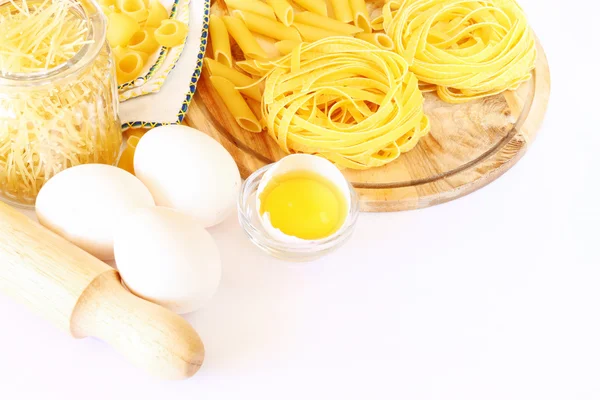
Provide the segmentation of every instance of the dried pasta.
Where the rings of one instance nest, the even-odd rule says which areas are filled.
[[[129,82],[137,78],[143,69],[145,62],[143,56],[139,52],[131,50],[125,49],[122,55],[118,56],[116,61],[117,79],[118,84],[121,84]]]
[[[305,9],[319,15],[323,16],[327,16],[327,5],[324,0],[293,0],[296,4]]]
[[[282,40],[284,41],[279,41],[274,44],[275,47],[281,55],[286,55],[292,52],[301,42],[290,40]]]
[[[236,10],[233,15],[242,19],[250,31],[265,36],[278,40],[296,40],[300,41],[301,39],[300,35],[297,30],[292,27],[285,26],[283,23],[277,21],[273,21],[269,19],[253,13]]]
[[[365,0],[350,0],[350,4],[353,17],[354,24],[362,29],[366,33],[372,32],[369,14],[366,5]]]
[[[212,15],[209,27],[209,35],[212,45],[214,56],[214,58],[220,63],[233,68],[233,61],[231,51],[229,36],[224,22],[218,15]]]
[[[303,24],[299,23],[295,23],[294,26],[300,33],[303,39],[308,42],[314,42],[326,38],[334,36],[339,36],[340,34],[336,32],[313,26]]]
[[[383,33],[361,33],[356,35],[356,38],[363,40],[376,45],[381,48],[385,50],[390,50],[390,51],[394,49],[394,44],[391,38],[387,35]]]
[[[269,4],[273,9],[278,19],[286,26],[291,26],[294,21],[294,10],[290,3],[286,0],[266,0],[267,4]]]
[[[187,37],[188,31],[188,27],[183,22],[176,20],[169,19],[167,20],[163,20],[160,26],[155,30],[154,35],[157,42],[162,46],[169,48],[178,46],[184,43]]]
[[[118,156],[121,144],[121,130],[117,115],[117,105],[112,83],[113,64],[106,46],[102,46],[92,62],[80,64],[78,69],[71,68],[68,63],[87,45],[86,55],[90,54],[89,50],[97,47],[78,3],[67,0],[58,0],[42,2],[22,0],[0,4],[0,104],[0,193],[6,198],[21,204],[33,204],[40,189],[52,177],[66,168],[85,163],[114,163]],[[66,68],[67,74],[58,79],[40,79],[38,76],[58,67]],[[16,85],[10,79],[11,74],[23,74],[30,82]]]
[[[147,19],[145,23],[145,27],[150,28],[158,28],[163,20],[169,19],[169,13],[159,0],[150,0],[149,5],[149,11]]]
[[[311,12],[303,12],[295,14],[295,22],[319,28],[324,27],[323,29],[343,35],[354,35],[363,31],[362,29],[356,26],[350,25],[328,17],[319,15]]]
[[[143,0],[117,0],[116,4],[119,10],[125,15],[129,16],[139,23],[146,21],[149,15],[149,11],[146,2]]]
[[[144,53],[148,55],[153,54],[160,46],[156,40],[154,36],[154,31],[148,28],[145,28],[135,33],[133,37],[129,40],[128,46],[130,49]]]
[[[233,38],[244,53],[246,57],[262,59],[267,59],[268,57],[265,51],[260,46],[244,22],[239,18],[228,16],[224,16],[223,19],[229,33]]]
[[[238,71],[225,65],[221,64],[214,60],[209,58],[205,58],[206,66],[210,75],[212,76],[216,76],[225,78],[234,84],[239,91],[244,95],[259,102],[262,100],[262,94],[257,84],[257,81]]]
[[[225,0],[225,2],[230,9],[251,12],[258,15],[268,18],[275,21],[277,19],[274,12],[273,8],[267,4],[257,0]]]
[[[118,13],[111,13],[108,17],[107,39],[111,47],[126,46],[133,36],[140,28],[136,20],[126,14]]]
[[[269,66],[258,65],[258,61],[253,59],[249,59],[245,60],[236,62],[236,66],[243,71],[253,76],[263,76],[272,68]]]
[[[536,55],[535,39],[521,8],[512,0],[479,1],[457,0],[411,0],[402,2],[390,2],[384,8],[384,28],[395,44],[395,50],[411,64],[411,69],[423,83],[435,86],[438,96],[448,103],[460,103],[510,90],[514,90],[523,82],[528,80],[535,65]]]
[[[265,88],[262,104],[262,111],[269,133],[284,151],[316,154],[328,159],[341,167],[356,169],[366,169],[387,164],[413,148],[429,130],[429,122],[423,111],[423,96],[419,90],[417,77],[409,71],[408,63],[398,54],[380,49],[374,45],[359,39],[348,37],[337,37],[324,39],[308,45],[302,44],[288,55],[270,64],[274,67],[264,76]]]
[[[351,22],[354,20],[351,7],[350,8],[349,0],[331,0],[331,4],[334,12],[335,18],[339,21],[346,23]]]
[[[216,76],[211,76],[210,81],[225,104],[227,108],[234,117],[237,123],[243,128],[251,132],[258,133],[262,131],[262,126],[246,102],[241,95],[235,88],[234,84],[225,78]]]

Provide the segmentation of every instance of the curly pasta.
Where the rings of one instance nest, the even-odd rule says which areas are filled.
[[[389,1],[383,9],[383,27],[394,42],[396,51],[408,61],[411,70],[423,84],[422,89],[435,89],[442,100],[451,103],[460,103],[500,93],[506,90],[515,90],[521,83],[530,79],[537,55],[534,36],[521,9],[514,0],[408,0],[403,2]]]
[[[269,64],[273,67],[264,77],[265,87],[262,104],[262,112],[270,134],[287,153],[298,152],[320,155],[342,167],[354,169],[366,169],[387,164],[414,147],[420,138],[429,132],[429,121],[423,112],[423,97],[418,88],[418,81],[402,57],[392,52],[383,50],[374,45],[358,39],[347,37],[325,38],[312,44],[301,44],[288,55]]]

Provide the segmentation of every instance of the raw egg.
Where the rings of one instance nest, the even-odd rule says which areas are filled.
[[[153,207],[135,211],[122,220],[115,235],[115,261],[124,283],[136,295],[181,314],[192,312],[205,305],[213,296],[217,290],[221,279],[221,262],[218,248],[214,240],[196,218],[169,208]]]
[[[298,154],[288,156],[273,165],[264,175],[258,187],[256,206],[260,220],[264,228],[273,238],[284,242],[293,243],[326,239],[340,230],[348,218],[350,201],[350,191],[347,181],[337,167],[330,162],[320,157],[309,155]]]
[[[148,187],[158,206],[170,207],[195,217],[205,227],[216,225],[228,217],[235,208],[241,183],[240,173],[234,160],[224,147],[206,134],[190,127],[169,125],[155,128],[147,132],[140,140],[135,151],[134,162],[135,175]]]

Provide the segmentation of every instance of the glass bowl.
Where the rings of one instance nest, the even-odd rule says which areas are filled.
[[[258,170],[248,177],[242,185],[238,201],[238,217],[241,225],[250,240],[259,248],[271,256],[288,261],[300,262],[312,261],[332,252],[343,245],[353,234],[359,213],[359,201],[358,196],[351,184],[348,183],[350,194],[349,214],[343,226],[334,234],[324,239],[317,240],[300,243],[288,243],[273,238],[262,226],[256,206],[258,186],[263,176],[274,164],[270,164]]]

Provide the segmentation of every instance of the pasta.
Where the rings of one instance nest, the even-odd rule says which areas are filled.
[[[343,35],[353,35],[363,31],[362,29],[356,26],[350,25],[328,17],[319,15],[311,12],[302,12],[295,15],[295,22],[320,28],[324,26],[324,29]]]
[[[159,0],[150,0],[149,5],[149,11],[147,19],[145,23],[145,27],[150,28],[158,28],[163,20],[169,19],[169,13]]]
[[[113,55],[116,61],[116,62],[127,54],[131,52],[134,52],[139,54],[145,65],[149,58],[149,54],[139,51],[131,50],[130,48],[118,47],[117,47],[112,49]]]
[[[339,21],[346,23],[351,22],[354,20],[351,8],[348,0],[331,0],[331,4],[334,12],[335,18]]]
[[[129,82],[137,78],[141,72],[144,66],[145,62],[141,54],[138,52],[130,50],[125,50],[123,54],[117,58],[116,66],[117,68],[117,81],[119,85]]]
[[[138,23],[131,17],[125,14],[119,13],[111,13],[108,17],[107,39],[111,47],[126,46],[133,36],[140,28]]]
[[[394,44],[390,37],[383,33],[361,33],[357,35],[356,34],[356,38],[363,40],[376,45],[381,48],[385,50],[394,50]]]
[[[212,59],[206,58],[205,60],[207,69],[211,76],[223,77],[233,83],[242,94],[259,102],[261,101],[262,95],[255,79],[251,78],[240,72],[234,69],[219,63]]]
[[[300,33],[300,34],[305,41],[312,42],[329,37],[335,36],[339,35],[339,33],[316,27],[299,23],[295,23],[294,26]]]
[[[245,11],[254,13],[270,19],[275,21],[277,19],[274,12],[273,8],[267,4],[261,2],[256,0],[225,0],[225,2],[229,8],[237,10]]]
[[[286,0],[266,0],[267,4],[269,4],[273,9],[278,19],[286,26],[291,26],[294,21],[294,11],[290,3]]]
[[[371,24],[372,30],[376,31],[380,31],[384,29],[383,26],[383,15],[378,15],[378,16],[374,18],[371,20]]]
[[[531,77],[531,72],[535,66],[536,54],[535,40],[532,32],[521,9],[513,0],[493,1],[441,0],[412,0],[394,5],[399,8],[392,11],[392,5],[384,6],[384,28],[395,44],[395,50],[411,64],[411,69],[423,83],[435,86],[438,96],[444,101],[451,103],[460,103],[514,89]]]
[[[365,0],[350,0],[351,9],[352,11],[354,24],[362,29],[366,33],[370,33],[372,30],[369,14],[367,10]]]
[[[271,20],[256,14],[236,10],[233,14],[240,17],[244,22],[250,31],[278,40],[296,40],[300,42],[301,38],[297,30],[291,27],[287,27],[283,23]]]
[[[85,16],[96,12],[95,3],[83,5],[66,0],[58,0],[43,2],[22,0],[0,4],[0,77],[9,78],[8,86],[0,83],[0,194],[7,199],[23,204],[33,205],[40,188],[55,175],[66,168],[85,163],[114,163],[118,156],[121,144],[121,129],[117,115],[117,106],[112,76],[114,67],[106,45],[96,46],[104,34],[90,28]],[[58,75],[47,73],[58,66],[65,72]],[[80,52],[84,52],[83,63],[72,59]],[[21,74],[21,78],[11,81],[11,74]]]
[[[134,157],[137,146],[140,140],[140,136],[136,135],[131,135],[126,142],[126,146],[121,155],[118,162],[117,166],[122,169],[134,175],[135,175],[134,164]]]
[[[229,33],[233,38],[244,53],[246,57],[263,59],[267,59],[268,57],[265,51],[260,46],[244,22],[239,18],[228,16],[224,16],[223,19]]]
[[[266,74],[271,68],[268,66],[264,67],[258,65],[258,60],[247,59],[249,60],[240,61],[236,62],[236,66],[245,72],[251,75],[256,76],[262,76]]]
[[[154,35],[155,39],[160,45],[168,48],[178,46],[184,43],[187,37],[188,32],[188,28],[183,22],[176,20],[169,19],[167,20],[163,20],[160,26],[155,30]]]
[[[308,45],[300,45],[290,54],[272,63],[273,67],[265,76],[265,88],[262,104],[262,111],[269,133],[284,151],[316,154],[328,159],[341,167],[356,169],[366,169],[387,164],[413,148],[421,138],[429,132],[429,122],[423,111],[423,97],[418,88],[418,81],[415,75],[409,71],[408,63],[398,54],[380,49],[370,43],[350,37],[327,38]]]
[[[212,84],[230,112],[234,117],[239,126],[251,132],[258,133],[262,131],[262,126],[241,95],[235,88],[234,84],[222,77],[215,76],[211,76],[210,80]]]
[[[327,16],[327,5],[324,0],[293,0],[296,4],[305,9],[319,15],[323,16]]]
[[[278,51],[281,55],[286,55],[292,52],[294,48],[296,48],[301,42],[294,41],[290,40],[283,40],[285,41],[280,41],[275,43],[274,45]]]
[[[144,0],[117,0],[117,6],[122,13],[129,16],[139,23],[144,21],[148,18],[149,12],[147,5]]]
[[[209,25],[209,36],[211,40],[214,56],[219,63],[232,67],[233,65],[229,36],[224,22],[219,16],[213,15]]]
[[[160,46],[156,40],[154,36],[154,32],[148,28],[144,28],[133,35],[128,44],[130,49],[144,53],[147,55],[153,54]]]

